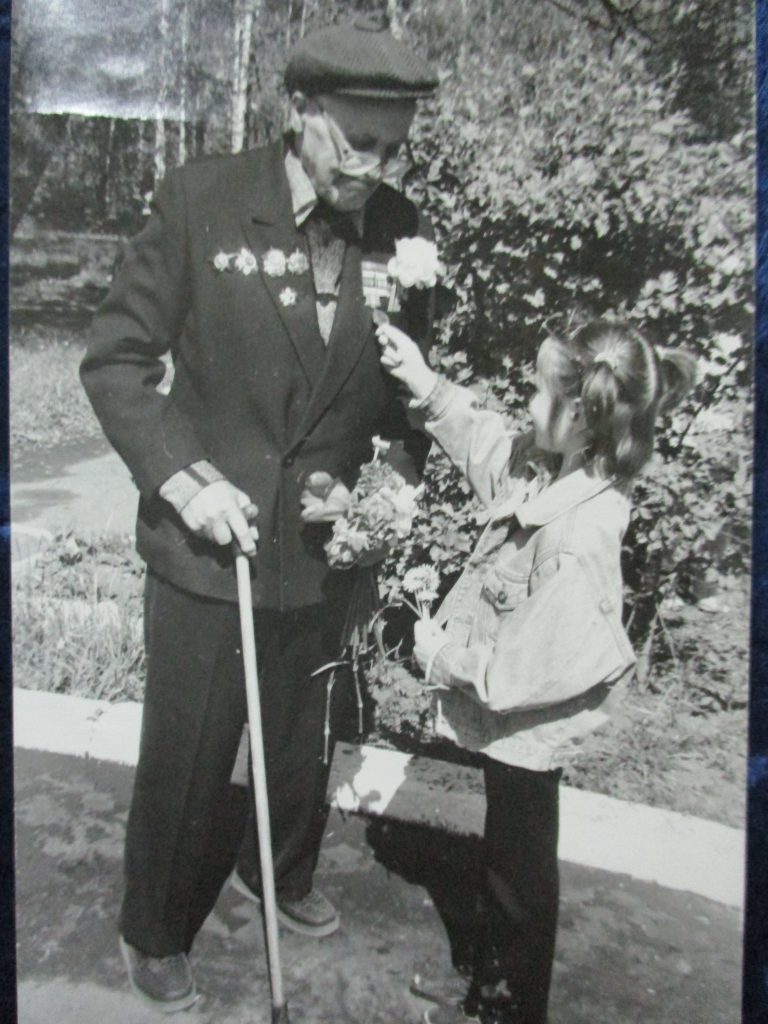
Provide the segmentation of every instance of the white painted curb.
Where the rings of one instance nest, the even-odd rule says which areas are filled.
[[[564,861],[619,874],[672,889],[690,892],[727,905],[743,909],[745,831],[698,818],[561,786],[560,858]],[[364,745],[337,744],[329,789],[332,804],[344,811],[381,815],[465,834],[482,834],[484,811],[482,773],[476,769]],[[132,766],[137,762],[142,709],[142,704],[128,702],[120,704],[14,688],[14,742],[17,747],[97,759]]]

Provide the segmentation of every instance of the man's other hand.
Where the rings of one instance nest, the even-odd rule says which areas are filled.
[[[258,514],[258,508],[247,495],[225,479],[208,485],[189,501],[180,514],[186,526],[194,533],[222,546],[230,544],[236,538],[243,553],[251,557],[255,555],[258,530],[253,521]]]
[[[350,504],[350,492],[341,480],[332,477],[327,473],[319,471],[313,473],[308,477],[300,499],[303,509],[301,515],[303,521],[307,523],[333,523],[348,511]]]

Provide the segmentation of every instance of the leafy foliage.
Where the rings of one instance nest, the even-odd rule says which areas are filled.
[[[434,220],[456,302],[442,325],[440,361],[458,380],[473,380],[519,422],[527,396],[534,357],[542,338],[599,315],[635,321],[655,342],[686,347],[700,358],[701,380],[687,406],[662,425],[657,459],[635,488],[637,508],[627,543],[626,571],[636,639],[646,634],[661,596],[671,587],[689,595],[705,565],[746,570],[749,505],[749,382],[752,308],[751,264],[753,137],[743,130],[726,142],[702,142],[700,127],[673,105],[670,82],[654,80],[631,40],[600,49],[585,31],[573,31],[537,60],[507,50],[464,53],[460,74],[447,77],[434,104],[416,126],[416,147],[423,172],[410,188]],[[428,555],[449,572],[465,557],[473,512],[440,458],[431,465],[430,498],[424,527],[412,537],[413,561]],[[396,573],[409,563],[409,555],[400,558]]]
[[[636,508],[626,546],[625,572],[633,638],[645,642],[661,596],[672,591],[694,598],[721,572],[747,571],[749,525],[754,137],[750,125],[751,12],[748,0],[552,0],[511,4],[502,0],[401,0],[396,6],[408,41],[438,65],[442,85],[435,100],[422,105],[413,133],[418,168],[407,189],[433,218],[454,301],[443,322],[435,358],[447,375],[476,387],[485,400],[508,412],[513,427],[523,423],[536,350],[544,336],[598,315],[631,319],[660,344],[683,345],[699,355],[702,379],[687,405],[661,426],[657,458],[635,487]],[[43,219],[121,229],[140,216],[153,152],[152,125],[81,124],[71,116],[67,124],[32,125],[27,151],[17,134],[17,174],[48,172],[30,208]],[[228,144],[234,7],[225,0],[172,0],[173,11],[187,10],[190,35],[183,68],[191,118],[205,124],[196,146],[218,152]],[[276,137],[283,125],[282,71],[288,46],[304,32],[376,5],[343,0],[323,4],[264,0],[259,11],[252,55],[248,144]],[[429,559],[440,569],[446,584],[463,564],[478,526],[478,511],[446,459],[436,452],[429,462],[426,508],[405,550],[388,567],[390,587],[410,566]],[[16,93],[22,92],[25,56],[35,51],[33,34],[16,50]],[[168,130],[168,164],[178,139]]]

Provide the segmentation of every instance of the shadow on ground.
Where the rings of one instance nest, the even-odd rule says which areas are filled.
[[[117,949],[115,923],[120,894],[122,844],[133,772],[115,765],[31,751],[16,750],[19,1024],[104,1024],[140,1024],[165,1019],[130,995]],[[406,1024],[420,1020],[421,1003],[406,991],[415,963],[448,963],[451,954],[466,955],[480,854],[479,843],[420,826],[331,813],[319,867],[319,884],[342,909],[342,931],[320,943],[283,932],[281,949],[292,1024]],[[562,872],[562,909],[551,1011],[552,1024],[731,1024],[738,1019],[740,924],[736,911],[693,896],[566,864]],[[210,1024],[268,1024],[270,1003],[260,912],[227,886],[197,940],[192,959],[202,997],[193,1011],[173,1019]]]

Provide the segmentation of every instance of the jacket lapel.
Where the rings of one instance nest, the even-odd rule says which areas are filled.
[[[282,143],[277,143],[264,150],[255,152],[254,157],[259,161],[247,177],[246,192],[242,206],[245,211],[242,225],[248,245],[259,263],[259,273],[307,378],[313,384],[322,372],[326,352],[318,329],[314,291],[310,269],[301,274],[269,274],[265,269],[264,257],[271,248],[281,251],[286,258],[298,250],[307,255],[305,238],[296,228],[290,191],[284,169]]]
[[[332,403],[357,363],[366,345],[370,343],[374,328],[370,309],[366,307],[363,300],[361,266],[361,251],[359,243],[351,242],[346,246],[337,308],[329,340],[323,370],[310,399],[307,409],[294,438],[294,443],[309,432]]]

